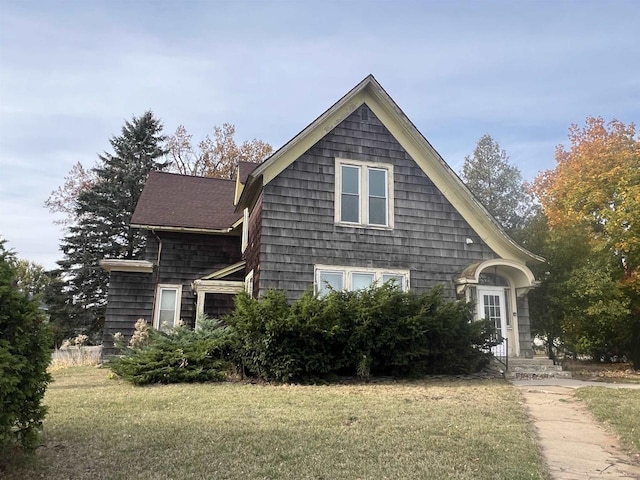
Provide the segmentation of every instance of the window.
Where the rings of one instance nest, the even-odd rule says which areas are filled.
[[[393,227],[393,166],[387,164],[367,163],[359,161],[336,159],[336,178],[335,219],[336,223],[378,227]]]
[[[249,296],[253,297],[253,287],[254,271],[252,270],[246,275],[245,280],[245,291]]]
[[[179,285],[158,285],[156,300],[156,308],[154,316],[154,328],[165,330],[175,327],[178,323],[180,314],[181,296],[182,287]]]
[[[249,222],[249,211],[246,207],[243,212],[243,219],[241,247],[241,252],[244,253],[248,245]]]
[[[315,288],[317,293],[321,296],[326,295],[331,289],[340,291],[343,290],[357,290],[366,288],[374,284],[381,284],[391,280],[395,282],[403,291],[407,291],[409,286],[409,271],[396,269],[382,269],[353,267],[331,266],[316,265],[315,270]]]

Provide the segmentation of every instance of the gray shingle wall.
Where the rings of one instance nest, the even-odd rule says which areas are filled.
[[[528,297],[519,297],[516,299],[518,314],[518,321],[520,352],[520,357],[533,358],[533,350],[531,333],[528,301]]]
[[[437,284],[445,284],[448,295],[454,296],[453,279],[472,262],[497,257],[482,241],[369,109],[367,120],[362,120],[359,108],[264,188],[262,202],[262,234],[260,244],[260,290],[272,288],[288,291],[289,301],[298,298],[313,282],[314,264],[321,264],[385,268],[403,268],[411,270],[411,289],[424,292]],[[387,230],[343,226],[334,224],[334,171],[336,158],[392,164],[394,168],[395,211],[395,229]],[[468,236],[475,241],[470,246],[464,242]]]
[[[194,326],[196,311],[196,296],[191,287],[193,281],[215,271],[241,261],[240,244],[240,237],[216,235],[158,232],[158,235],[162,241],[162,246],[160,266],[156,268],[155,276],[156,284],[182,284],[182,296],[180,318],[189,326]],[[151,241],[149,255],[153,255],[154,247]],[[155,246],[157,250],[157,241],[154,237]]]
[[[128,338],[133,334],[136,319],[143,318],[150,323],[153,306],[154,287],[152,279],[154,274],[148,273],[120,272],[111,272],[103,338],[103,356],[113,355],[118,353],[113,344],[113,336],[116,332],[120,332]]]
[[[191,287],[193,280],[240,261],[240,236],[230,236],[163,232],[157,232],[157,237],[149,233],[145,250],[138,259],[148,260],[156,264],[153,273],[145,274],[126,272],[111,272],[103,341],[103,356],[117,353],[113,347],[112,335],[119,331],[129,338],[134,330],[135,321],[139,318],[144,318],[148,323],[152,323],[155,290],[158,284],[169,284],[182,285],[181,308],[180,317],[190,326],[195,325],[196,303],[196,296]],[[210,311],[218,315],[232,309],[232,303],[227,300],[208,305]],[[157,263],[159,246],[158,237],[162,240],[159,267]]]

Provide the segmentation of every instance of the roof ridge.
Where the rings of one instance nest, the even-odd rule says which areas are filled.
[[[149,174],[157,174],[170,175],[174,176],[187,178],[192,179],[196,179],[211,180],[229,182],[234,182],[235,184],[235,179],[229,179],[217,177],[213,177],[198,175],[194,175],[184,174],[176,172],[171,172],[156,170],[152,170]]]

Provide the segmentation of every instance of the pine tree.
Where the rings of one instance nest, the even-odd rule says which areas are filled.
[[[466,156],[461,176],[467,186],[481,203],[486,207],[506,230],[511,233],[523,227],[530,213],[532,203],[531,196],[527,191],[518,168],[509,164],[509,158],[506,153],[490,135],[485,135],[480,138],[472,156]]]
[[[32,452],[38,444],[38,433],[41,429],[46,410],[42,403],[46,387],[50,379],[47,369],[51,358],[49,330],[37,300],[32,299],[18,287],[15,268],[16,259],[12,251],[6,251],[4,239],[0,238],[0,473],[15,456],[17,447],[21,447],[26,452]]]
[[[168,164],[157,161],[167,153],[163,146],[162,123],[148,110],[141,116],[125,122],[120,136],[113,136],[110,141],[114,153],[105,153],[99,156],[98,165],[93,169],[96,179],[92,186],[78,195],[75,207],[75,221],[60,245],[65,258],[59,262],[63,276],[67,281],[66,292],[73,299],[73,303],[84,312],[78,318],[86,318],[80,326],[99,337],[107,298],[108,274],[98,265],[102,258],[133,258],[144,246],[144,236],[129,226],[131,218],[149,172],[165,168]]]

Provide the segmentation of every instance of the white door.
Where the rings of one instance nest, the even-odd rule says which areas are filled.
[[[505,298],[504,289],[496,288],[478,288],[478,315],[480,319],[489,319],[495,327],[497,334],[504,339],[501,343],[492,348],[492,353],[497,356],[507,356],[505,340],[507,336],[506,325],[506,319]]]

